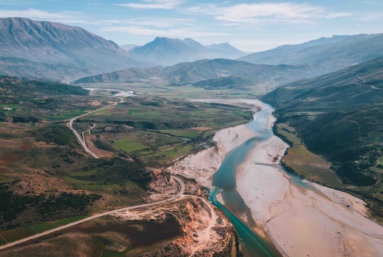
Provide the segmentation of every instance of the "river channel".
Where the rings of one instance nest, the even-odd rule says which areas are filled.
[[[245,125],[252,131],[256,133],[256,136],[248,140],[227,154],[221,166],[213,176],[213,184],[214,188],[210,194],[210,201],[225,213],[225,214],[231,221],[239,236],[245,252],[248,256],[267,257],[277,257],[282,256],[271,241],[255,233],[252,227],[255,227],[256,223],[251,216],[251,212],[236,189],[236,173],[239,166],[244,163],[249,153],[257,143],[268,140],[274,135],[272,128],[264,128],[268,119],[272,114],[274,110],[271,106],[265,105],[262,110],[255,113],[253,120]],[[289,182],[295,186],[318,192],[315,188],[301,180],[299,177],[289,174]],[[215,197],[221,193],[224,203],[219,202]],[[246,216],[246,219],[241,219]],[[282,170],[284,168],[278,167]]]

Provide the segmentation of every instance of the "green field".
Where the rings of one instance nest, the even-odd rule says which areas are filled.
[[[0,245],[3,245],[7,243],[7,241],[4,241],[6,240],[1,237],[3,236],[0,236]]]
[[[170,134],[178,137],[193,138],[197,137],[201,132],[202,131],[199,131],[191,129],[188,129],[184,130],[160,130],[159,132],[166,134]]]
[[[128,153],[134,152],[136,151],[148,149],[148,147],[138,142],[135,142],[128,139],[123,139],[115,142],[115,146],[119,149],[124,151]]]
[[[105,248],[105,247],[104,245],[103,250],[101,257],[121,257],[125,256],[128,252],[132,250],[133,249],[129,247],[125,250],[121,252],[119,252],[111,250]]]
[[[3,108],[11,108],[14,110],[12,111],[17,110],[21,108],[21,105],[15,104],[0,104],[0,110],[3,110]]]
[[[101,110],[92,114],[92,115],[101,116],[110,116],[111,114],[110,108],[106,108],[106,109]]]
[[[161,111],[146,111],[132,110],[128,110],[127,115],[137,118],[142,119],[151,119],[160,117],[164,115]]]
[[[86,113],[89,110],[77,110],[79,111],[67,112],[59,113],[59,114],[47,117],[46,116],[46,120],[52,121],[65,120],[71,119],[75,117],[79,116]]]
[[[188,144],[184,145],[182,145],[176,146],[170,150],[160,151],[150,156],[149,158],[156,159],[157,159],[160,164],[164,165],[180,157],[185,156],[191,153],[193,148],[194,148],[192,145]]]
[[[137,95],[146,97],[147,96],[154,96],[165,97],[169,99],[195,99],[218,98],[254,98],[262,94],[267,93],[267,91],[264,87],[260,87],[250,88],[247,90],[225,89],[210,90],[206,90],[202,88],[189,85],[177,86],[168,86],[168,83],[161,82],[156,84],[136,83],[96,83],[91,85],[91,87],[98,88],[114,88],[124,90],[130,90],[134,91]],[[82,85],[89,88],[90,84],[86,84]]]
[[[78,216],[76,217],[68,218],[50,222],[46,222],[41,224],[32,225],[30,226],[13,229],[10,230],[0,231],[0,235],[9,242],[13,242],[30,236],[50,230],[79,220],[86,218],[86,216]],[[1,240],[1,236],[0,239]],[[1,241],[0,242],[1,245]]]
[[[287,154],[282,158],[282,162],[284,165],[293,169],[296,174],[313,181],[323,184],[330,185],[334,187],[342,187],[343,185],[341,181],[338,177],[335,172],[330,169],[330,164],[325,160],[319,156],[312,153],[306,147],[302,142],[300,138],[298,138],[294,129],[286,124],[277,124],[277,133],[282,136],[290,142],[293,143],[293,146],[287,150]]]
[[[379,158],[381,159],[378,159],[377,163],[381,165],[383,165],[383,157]]]

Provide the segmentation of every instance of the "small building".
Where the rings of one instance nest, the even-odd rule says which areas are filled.
[[[4,110],[11,111],[13,109],[11,108],[3,108]]]

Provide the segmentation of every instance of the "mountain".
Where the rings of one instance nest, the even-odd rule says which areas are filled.
[[[122,48],[126,51],[129,51],[137,47],[139,47],[139,45],[131,44],[125,44],[127,45],[122,45],[121,48]]]
[[[374,187],[379,186],[380,177],[379,173],[383,173],[383,166],[378,161],[383,155],[383,149],[381,145],[383,138],[382,130],[383,124],[383,56],[376,59],[363,63],[329,74],[312,79],[303,80],[285,85],[264,96],[262,100],[276,107],[275,115],[278,119],[277,123],[285,123],[294,128],[296,132],[310,151],[322,156],[332,164],[331,168],[337,173],[344,183],[359,186],[372,186],[371,192],[363,189],[362,195],[360,191],[352,191],[361,196],[369,196],[369,200],[375,201],[376,195],[372,194]],[[379,202],[379,209],[380,214],[383,209],[383,202]]]
[[[11,92],[19,97],[27,96],[31,96],[36,95],[34,96],[49,95],[83,95],[81,96],[89,95],[89,91],[82,88],[82,87],[59,83],[54,83],[46,82],[31,80],[24,80],[19,78],[2,76],[4,77],[0,77],[0,87],[3,91],[7,91]]]
[[[329,70],[334,71],[353,65],[374,59],[383,56],[383,34],[374,34],[370,35],[362,34],[361,35],[347,36],[335,36],[331,38],[323,38],[305,43],[304,44],[283,46],[267,51],[250,54],[239,59],[240,60],[260,64],[286,64],[291,65],[314,64],[327,66]]]
[[[129,51],[132,56],[136,58],[147,62],[154,63],[165,66],[175,65],[176,64],[186,62],[191,62],[204,59],[227,58],[237,58],[243,55],[242,52],[226,43],[217,45],[205,46],[192,39],[188,38],[184,40],[161,37],[158,37],[151,42],[141,47],[137,47]]]
[[[2,67],[1,73],[6,75],[29,76],[49,79],[66,81],[81,77],[85,75],[92,75],[115,70],[144,65],[143,63],[132,58],[128,53],[113,42],[106,40],[83,29],[78,27],[74,27],[61,24],[43,21],[36,21],[24,18],[4,18],[0,20],[0,67]]]
[[[226,77],[214,79],[205,80],[191,84],[195,87],[199,87],[203,88],[207,90],[222,89],[246,89],[250,82],[242,78],[233,76],[228,76],[230,77]]]
[[[236,48],[232,46],[228,43],[222,43],[220,44],[214,44],[206,46],[206,47],[218,52],[224,53],[228,56],[225,57],[227,58],[231,57],[233,59],[238,58],[245,55],[245,53]]]
[[[155,67],[153,68],[146,68],[142,69],[138,68],[132,68],[124,70],[115,71],[115,72],[96,75],[82,78],[74,82],[74,84],[89,83],[94,83],[117,82],[144,82],[155,79],[159,79],[161,76],[161,72],[163,68]]]
[[[182,63],[164,68],[131,69],[118,71],[111,73],[83,78],[74,82],[75,84],[84,83],[95,83],[139,82],[151,80],[153,82],[159,79],[173,85],[191,84],[208,80],[212,80],[214,87],[226,87],[230,81],[229,77],[235,77],[236,83],[240,80],[241,87],[245,86],[250,87],[256,87],[261,88],[267,91],[284,84],[304,78],[313,77],[325,72],[324,68],[319,66],[311,65],[292,66],[286,65],[258,65],[240,61],[224,59],[216,59],[212,60],[203,60],[187,63]],[[216,83],[222,83],[221,85]]]
[[[315,78],[298,81],[281,87],[264,96],[263,100],[278,108],[283,108],[286,112],[287,110],[298,111],[306,110],[315,111],[326,111],[330,109],[347,108],[360,104],[374,104],[383,102],[383,57],[367,62],[346,68],[342,70]]]

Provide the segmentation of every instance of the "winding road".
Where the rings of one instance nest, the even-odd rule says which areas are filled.
[[[179,192],[175,195],[167,199],[156,202],[128,207],[123,208],[110,211],[94,215],[75,222],[70,223],[66,225],[53,229],[19,240],[0,246],[0,250],[6,249],[14,246],[20,244],[54,233],[77,225],[85,222],[105,216],[114,214],[125,211],[146,207],[150,207],[170,202],[175,200],[179,197],[183,195],[185,190],[185,185],[183,181],[179,178],[175,176],[170,176],[179,184],[180,188]],[[118,104],[117,102],[113,104],[99,109],[79,116],[74,118],[69,121],[68,126],[73,132],[82,146],[86,152],[90,154],[95,158],[100,158],[90,150],[88,148],[85,142],[78,132],[73,129],[73,122],[77,119],[104,109],[109,108]],[[97,125],[95,123],[92,128],[82,133],[89,131]],[[119,98],[121,99],[120,103],[124,102],[123,98]]]

